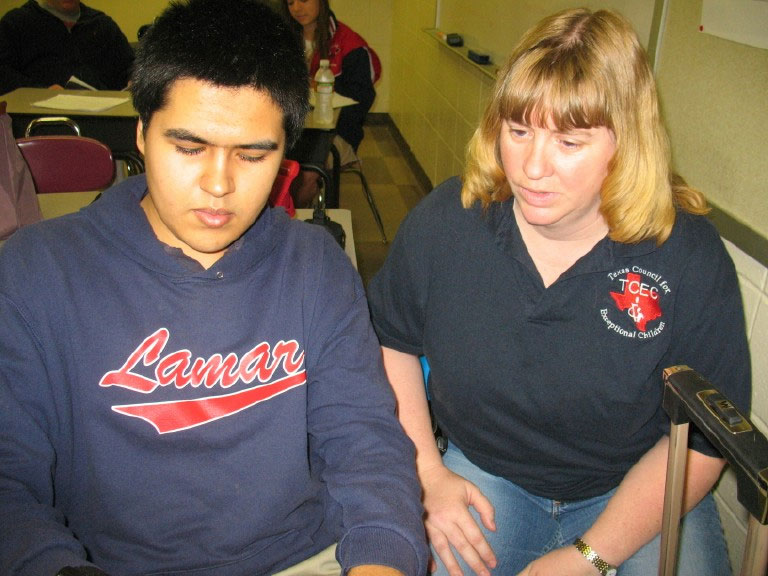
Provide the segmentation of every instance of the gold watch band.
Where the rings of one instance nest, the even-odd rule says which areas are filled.
[[[596,567],[602,576],[615,576],[616,574],[617,568],[604,560],[587,544],[578,536],[573,543],[582,555]]]

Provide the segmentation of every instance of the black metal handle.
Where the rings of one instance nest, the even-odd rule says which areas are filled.
[[[708,381],[688,366],[682,365],[664,369],[664,394],[663,405],[673,424],[693,423],[719,451],[730,464],[736,474],[738,500],[759,523],[764,525],[768,523],[768,440],[737,408]]]

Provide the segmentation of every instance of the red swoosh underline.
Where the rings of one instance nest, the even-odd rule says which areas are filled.
[[[265,385],[256,386],[230,394],[187,400],[113,406],[111,410],[130,416],[139,418],[148,422],[161,434],[187,429],[226,417],[306,383],[305,370],[298,373]]]

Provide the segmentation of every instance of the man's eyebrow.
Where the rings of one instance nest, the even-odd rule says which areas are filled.
[[[163,134],[168,138],[204,145],[214,145],[214,144],[199,136],[185,129],[168,129]],[[276,150],[280,147],[277,141],[266,139],[250,143],[236,145],[234,148],[250,150],[260,150],[269,151]]]

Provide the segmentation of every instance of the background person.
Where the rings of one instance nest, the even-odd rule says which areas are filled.
[[[443,574],[595,575],[620,565],[619,575],[646,576],[657,571],[669,421],[662,407],[662,368],[685,363],[706,376],[744,411],[750,404],[750,364],[739,288],[733,265],[716,230],[702,215],[707,209],[703,196],[671,175],[667,137],[661,122],[655,85],[645,54],[627,20],[610,11],[568,10],[545,19],[526,33],[501,71],[481,124],[470,142],[465,177],[450,179],[427,196],[402,224],[384,266],[368,287],[369,301],[403,426],[416,444],[428,535]],[[710,491],[724,464],[702,435],[693,436],[688,454],[688,470],[678,575],[722,575],[730,572],[717,512]],[[434,442],[418,356],[425,354],[430,366],[429,391],[437,422],[450,443],[442,460]],[[584,542],[605,562],[589,563]]]
[[[314,79],[321,59],[328,59],[331,70],[335,76],[334,91],[353,100],[358,104],[343,107],[339,113],[334,144],[339,151],[342,165],[354,162],[357,149],[364,136],[363,129],[365,118],[375,99],[376,94],[374,86],[381,74],[381,64],[377,55],[361,36],[336,18],[329,5],[328,0],[283,0],[281,4],[284,16],[290,20],[303,38],[310,80]],[[316,193],[316,173],[303,173],[302,178],[309,180],[299,185],[302,190],[293,189],[298,205],[307,207]],[[301,149],[292,155],[299,159],[312,153],[311,135],[302,136]]]
[[[423,576],[428,556],[412,445],[399,426],[359,275],[330,234],[265,206],[284,152],[300,133],[309,102],[301,43],[279,15],[253,0],[193,0],[172,3],[142,39],[130,87],[139,117],[137,144],[145,159],[146,173],[126,180],[80,212],[22,228],[1,248],[0,260],[0,573],[18,576],[71,574],[152,574],[254,576],[290,570],[290,575]]]
[[[123,90],[126,86],[134,55],[128,40],[114,21],[105,13],[88,7],[77,0],[30,0],[25,4],[6,13],[0,20],[0,95],[21,87],[63,88],[73,75],[98,90]]]

